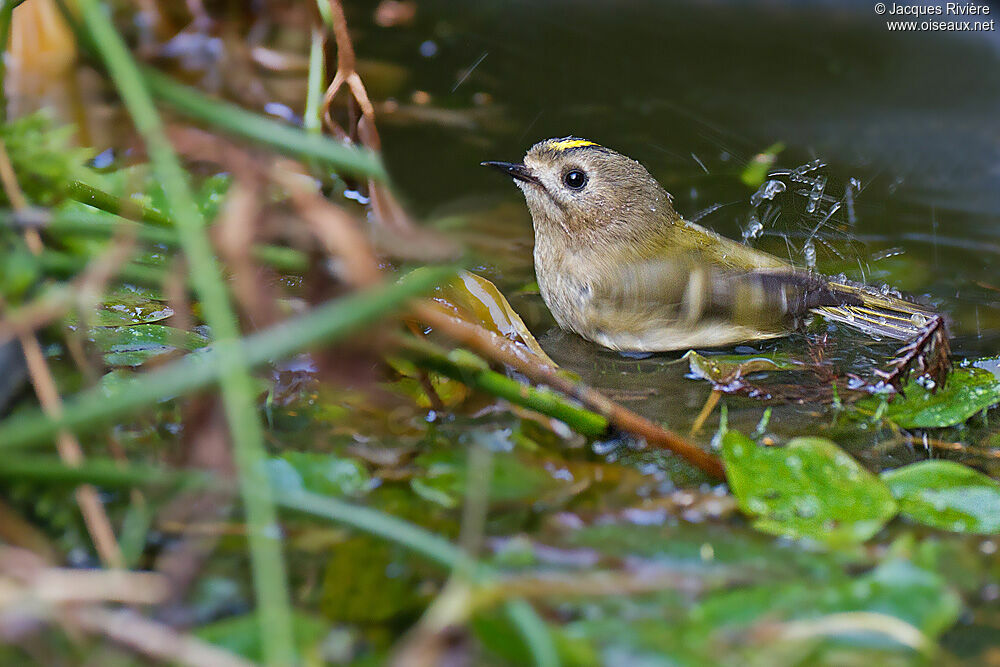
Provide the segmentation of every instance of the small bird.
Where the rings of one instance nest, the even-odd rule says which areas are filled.
[[[613,350],[650,352],[723,346],[785,335],[812,311],[857,328],[876,338],[915,340],[936,314],[931,310],[878,289],[795,268],[790,263],[682,219],[673,208],[672,198],[641,164],[617,152],[586,139],[568,137],[541,141],[530,148],[521,163],[489,161],[481,163],[507,173],[523,192],[532,217],[535,235],[534,258],[536,275],[543,300],[561,327]]]

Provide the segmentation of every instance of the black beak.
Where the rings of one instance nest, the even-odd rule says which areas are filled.
[[[542,185],[541,181],[534,175],[530,169],[523,164],[494,161],[484,161],[480,165],[491,167],[507,174],[516,180],[533,183],[540,186]]]

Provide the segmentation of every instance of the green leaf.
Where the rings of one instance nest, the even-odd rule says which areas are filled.
[[[570,486],[569,482],[555,478],[540,466],[520,460],[516,455],[509,453],[497,453],[492,460],[489,497],[492,502],[526,502],[536,500],[547,492]],[[464,450],[450,450],[425,454],[415,460],[416,465],[426,471],[410,482],[413,491],[425,499],[449,508],[457,507],[465,496],[468,482],[468,457]]]
[[[332,454],[326,454],[291,451],[268,461],[268,474],[275,488],[286,492],[307,491],[327,496],[361,496],[371,488],[371,478],[366,468],[355,460],[336,456]]]
[[[769,171],[774,165],[777,155],[784,150],[785,146],[782,142],[778,142],[773,144],[760,153],[754,156],[749,163],[745,166],[740,175],[740,180],[749,187],[759,187],[765,180]]]
[[[250,660],[259,661],[262,657],[260,633],[256,615],[252,613],[229,618],[195,629],[194,634],[203,640],[219,646]],[[292,611],[292,631],[294,635],[294,641],[299,650],[299,655],[305,655],[315,650],[320,641],[324,638],[329,630],[329,624],[324,620],[302,613]]]
[[[878,613],[904,620],[931,638],[939,635],[956,621],[962,605],[957,595],[945,586],[941,578],[904,560],[893,560],[882,564],[866,575],[825,586],[821,591],[805,582],[780,583],[721,593],[711,596],[694,610],[690,617],[692,622],[714,632],[735,626],[745,626],[761,622],[768,617],[787,620],[813,618],[829,614],[861,611]]]
[[[912,381],[904,389],[904,395],[898,397],[889,404],[883,416],[902,428],[940,428],[961,424],[977,413],[1000,402],[1000,381],[990,371],[975,367],[957,368],[950,374],[944,387],[936,392],[931,392]],[[858,402],[857,407],[863,410],[877,411],[879,399],[872,397]]]
[[[696,377],[718,384],[728,384],[734,380],[755,372],[793,370],[801,368],[802,364],[783,355],[774,354],[726,355],[703,355],[691,350],[685,354],[683,358],[688,360],[690,373]]]
[[[899,503],[900,511],[913,521],[946,530],[964,533],[989,534],[1000,533],[1000,483],[984,474],[955,462],[942,460],[936,460],[917,463],[884,473],[882,477]]]
[[[154,357],[168,351],[179,349],[190,351],[203,347],[207,344],[207,339],[196,333],[157,324],[148,325],[91,329],[91,336],[97,346],[104,354],[104,362],[110,366],[139,366]]]
[[[813,437],[796,438],[783,447],[762,447],[737,431],[729,431],[722,437],[722,452],[729,484],[743,512],[754,518],[754,527],[765,532],[793,538],[808,538],[834,546],[862,542],[874,535],[898,510],[889,490],[880,479],[863,468],[850,456],[829,440]]]
[[[93,325],[106,327],[124,326],[153,323],[171,317],[174,313],[172,308],[149,291],[134,287],[119,287],[105,296],[103,301],[95,312]]]
[[[931,641],[954,624],[961,610],[961,598],[938,576],[903,560],[891,560],[860,576],[804,579],[791,574],[757,585],[725,588],[708,593],[701,601],[689,606],[683,598],[661,596],[648,608],[636,600],[613,596],[581,605],[579,619],[566,625],[565,633],[579,640],[589,639],[603,655],[616,655],[616,664],[667,665],[832,665],[911,664],[897,659],[913,659],[912,645],[902,644],[882,626],[859,624],[852,628],[837,628],[836,619],[857,614],[891,617],[909,625]],[[782,629],[791,629],[801,622],[819,630],[807,638],[783,636]],[[878,658],[896,658],[887,664]],[[569,603],[567,613],[575,611]]]

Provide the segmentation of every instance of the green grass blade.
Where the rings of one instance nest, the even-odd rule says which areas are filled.
[[[110,387],[99,387],[66,399],[62,417],[57,420],[48,419],[39,411],[19,415],[0,422],[0,451],[50,442],[62,427],[79,432],[93,429],[133,413],[151,404],[205,387],[219,380],[222,370],[217,353],[209,349]],[[306,347],[345,336],[389,313],[407,300],[428,291],[454,276],[456,269],[445,267],[415,271],[395,283],[369,289],[322,305],[305,314],[243,339],[238,346],[237,355],[247,368],[284,358]]]
[[[290,665],[297,661],[292,632],[291,609],[281,544],[278,538],[276,514],[267,486],[264,463],[266,459],[262,426],[255,406],[252,380],[240,357],[237,343],[239,328],[220,269],[207,234],[205,222],[197,206],[184,171],[166,136],[162,122],[137,66],[102,5],[96,0],[80,0],[85,25],[146,145],[154,172],[160,180],[190,268],[192,282],[215,341],[222,401],[229,425],[241,493],[247,520],[248,536],[263,655],[269,665]]]
[[[210,98],[191,88],[183,85],[152,69],[144,69],[143,74],[152,92],[179,112],[222,130],[278,149],[302,157],[323,161],[340,174],[386,181],[387,175],[379,157],[368,149],[353,147],[253,113],[231,104]]]

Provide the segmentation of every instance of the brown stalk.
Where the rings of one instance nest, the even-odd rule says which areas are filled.
[[[165,625],[139,615],[127,609],[112,610],[107,607],[94,605],[71,610],[67,615],[68,619],[84,631],[105,637],[135,652],[169,664],[178,664],[193,667],[252,667],[253,663],[191,635],[177,632]]]
[[[337,48],[337,68],[334,77],[325,94],[322,107],[324,125],[338,138],[360,143],[376,152],[381,151],[381,144],[375,121],[375,111],[362,81],[356,70],[355,53],[340,0],[329,0],[335,41]],[[411,235],[415,230],[413,223],[388,189],[370,178],[367,183],[372,209],[378,221],[397,232]],[[346,86],[351,96],[348,106],[352,127],[347,131],[332,118],[331,107],[338,93]],[[361,117],[355,121],[353,102],[360,111]]]
[[[417,317],[447,336],[486,357],[515,369],[536,383],[547,385],[579,401],[587,407],[608,419],[610,423],[619,429],[644,439],[650,446],[671,451],[714,478],[724,479],[724,469],[720,460],[682,437],[621,406],[592,388],[561,375],[556,368],[542,363],[528,350],[492,332],[449,315],[426,303],[420,303],[413,308]]]
[[[353,285],[359,287],[375,284],[382,279],[379,263],[368,239],[361,230],[352,216],[343,209],[331,203],[314,190],[307,189],[299,175],[290,169],[294,165],[285,164],[276,166],[272,175],[288,192],[295,207],[330,256],[339,258],[345,265],[345,278]]]
[[[85,523],[101,561],[108,567],[124,568],[124,560],[110,522],[94,486],[86,484],[76,488],[75,496]],[[31,331],[21,331],[18,335],[27,366],[31,382],[43,411],[49,418],[58,419],[62,414],[62,403],[54,380],[36,336]],[[9,200],[16,211],[23,211],[29,205],[17,181],[4,144],[0,140],[0,179]],[[69,431],[61,430],[56,440],[57,450],[61,460],[70,466],[79,466],[85,458],[77,438]],[[43,250],[41,239],[36,230],[25,231],[25,239],[33,253],[38,254]]]

